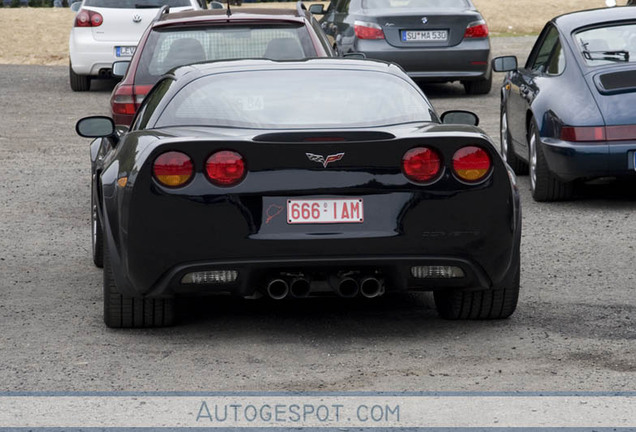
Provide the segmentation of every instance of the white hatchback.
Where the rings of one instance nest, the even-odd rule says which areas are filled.
[[[69,67],[70,87],[75,91],[86,91],[90,89],[91,78],[110,76],[113,62],[120,60],[127,60],[131,58],[144,31],[157,15],[161,7],[165,5],[169,6],[171,12],[187,10],[207,9],[205,0],[83,0],[77,11],[69,41],[70,62]],[[78,7],[73,5],[73,10]]]

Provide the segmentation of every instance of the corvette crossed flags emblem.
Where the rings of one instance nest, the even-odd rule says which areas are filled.
[[[329,163],[341,160],[344,156],[345,152],[336,154],[329,155],[325,158],[324,156],[310,153],[306,153],[306,155],[311,161],[321,163],[325,169]]]

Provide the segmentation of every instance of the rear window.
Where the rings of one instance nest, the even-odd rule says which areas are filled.
[[[243,58],[267,58],[277,60],[301,59],[317,55],[307,29],[302,25],[277,25],[253,27],[216,25],[208,28],[158,30],[151,32],[142,52],[135,77],[135,83],[139,85],[153,84],[165,73],[175,67],[205,61],[238,59]]]
[[[467,9],[471,5],[465,0],[362,0],[362,7],[365,9],[392,8],[419,9],[427,8],[428,9]]]
[[[159,8],[164,5],[167,5],[171,7],[184,7],[191,6],[190,0],[85,0],[84,6],[87,6],[105,8],[130,9],[143,8]]]
[[[575,44],[586,63],[591,66],[598,66],[613,63],[621,63],[636,62],[636,23],[627,23],[625,24],[582,30],[574,34]]]
[[[266,129],[322,128],[348,128],[382,126],[414,122],[431,121],[432,109],[423,95],[409,82],[388,73],[354,70],[327,70],[305,69],[301,70],[270,70],[237,72],[211,75],[193,81],[180,90],[168,104],[156,123],[156,127],[181,126],[209,126]]]

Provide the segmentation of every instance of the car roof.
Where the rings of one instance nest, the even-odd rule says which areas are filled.
[[[383,72],[387,72],[397,76],[405,77],[406,75],[400,67],[394,64],[380,60],[337,58],[312,58],[303,60],[289,60],[279,61],[263,59],[248,59],[226,60],[199,63],[177,67],[173,72],[176,78],[191,74],[191,79],[198,77],[217,73],[240,72],[260,70],[288,70],[292,69],[301,70],[317,69],[330,70],[361,70]]]
[[[306,11],[301,15],[298,9],[284,8],[236,8],[231,10],[231,15],[227,16],[227,9],[191,10],[180,12],[162,14],[154,24],[156,26],[197,23],[225,21],[225,22],[240,21],[287,21],[302,22],[306,17]]]
[[[580,11],[566,14],[557,17],[552,20],[564,33],[570,33],[578,29],[585,27],[603,23],[610,23],[616,21],[625,21],[636,20],[636,7],[614,7],[610,8],[603,8]]]

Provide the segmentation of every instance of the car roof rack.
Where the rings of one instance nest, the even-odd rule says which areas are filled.
[[[163,14],[167,14],[170,13],[170,9],[169,5],[163,5],[153,20],[153,22],[160,20]]]

